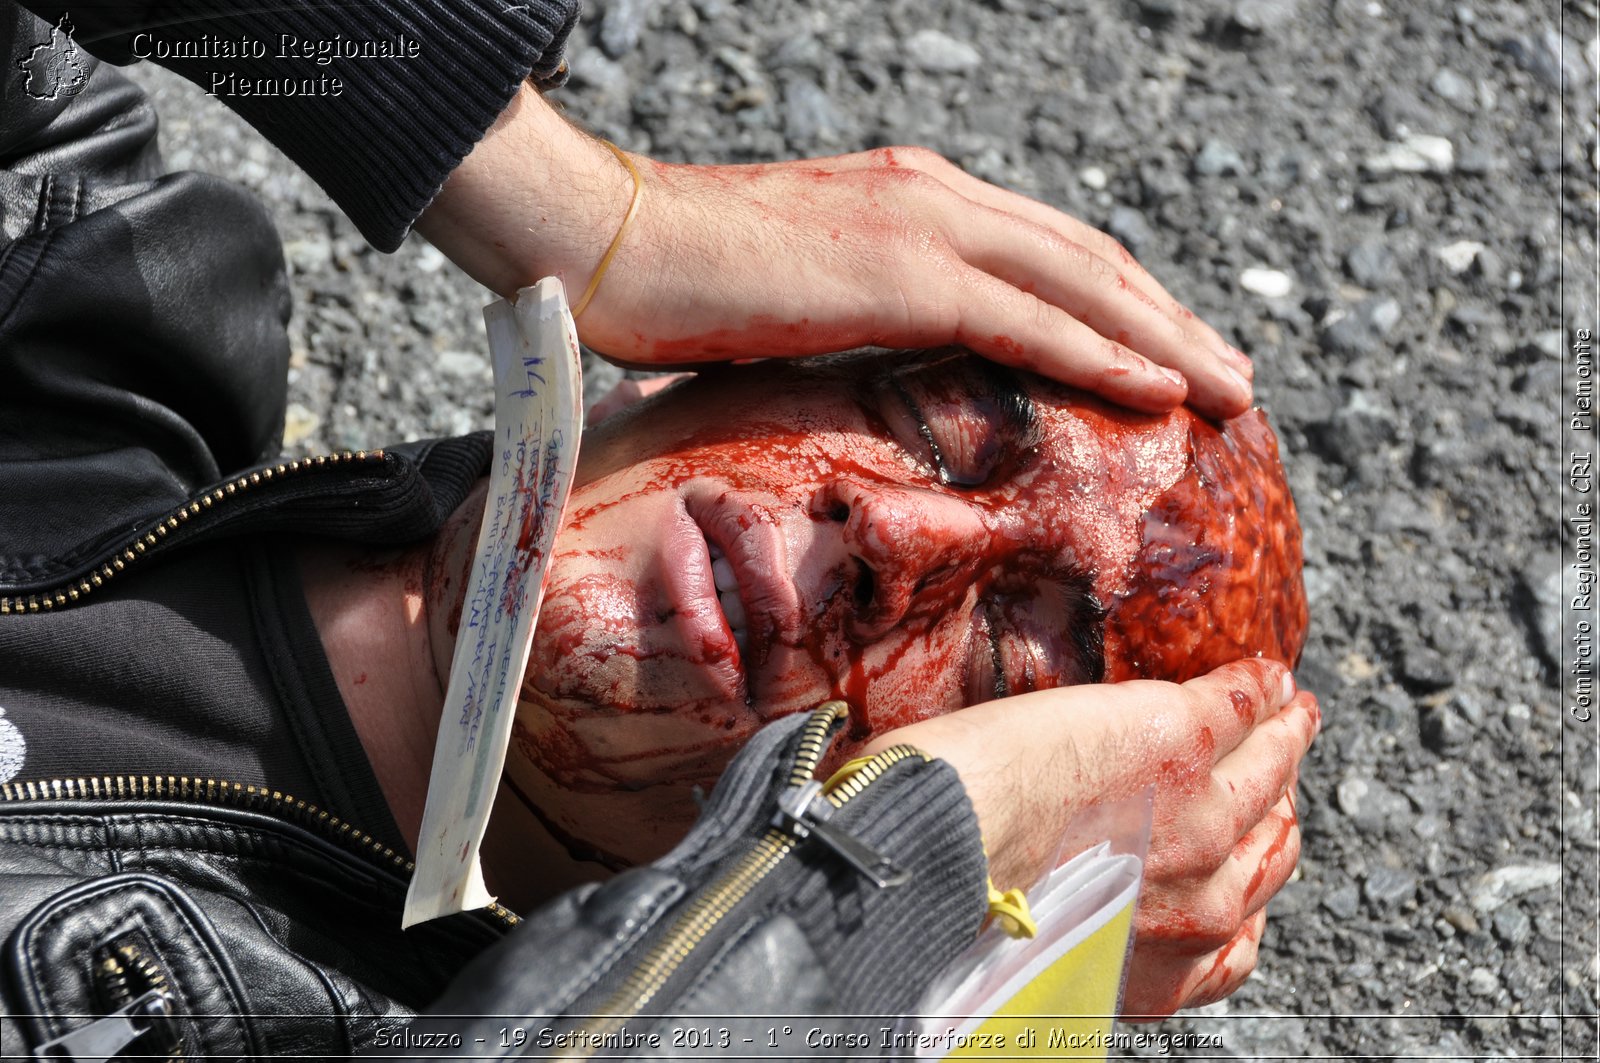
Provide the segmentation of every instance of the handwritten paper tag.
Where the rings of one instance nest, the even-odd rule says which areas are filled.
[[[514,303],[499,300],[484,310],[495,381],[495,452],[477,552],[452,663],[418,844],[417,865],[406,899],[403,927],[444,915],[485,906],[493,901],[482,880],[479,851],[502,771],[554,541],[570,490],[578,452],[582,417],[581,363],[575,326],[559,279],[547,278],[519,292]]]

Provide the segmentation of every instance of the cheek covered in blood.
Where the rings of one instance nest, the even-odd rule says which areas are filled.
[[[1258,410],[1217,426],[1194,417],[1190,421],[1190,461],[1188,471],[1139,518],[1142,544],[1130,568],[1129,586],[1106,603],[1107,681],[1144,678],[1183,682],[1239,658],[1264,656],[1295,665],[1304,643],[1308,614],[1303,582],[1300,526],[1277,453],[1276,439]]]

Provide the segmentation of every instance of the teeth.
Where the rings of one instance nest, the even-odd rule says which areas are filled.
[[[742,602],[736,593],[724,592],[718,595],[719,601],[730,627],[737,632],[745,629],[747,625],[747,619]]]
[[[708,539],[707,546],[712,565],[713,580],[718,594],[718,599],[736,644],[741,654],[747,649],[747,617],[741,600],[738,595],[738,583],[732,566],[720,549]]]

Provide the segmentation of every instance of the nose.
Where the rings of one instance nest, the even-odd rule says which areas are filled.
[[[828,519],[840,525],[847,560],[851,615],[847,633],[861,642],[876,640],[909,618],[940,613],[954,607],[965,597],[989,546],[991,531],[978,507],[951,495],[914,488],[837,482],[826,489],[824,503]]]

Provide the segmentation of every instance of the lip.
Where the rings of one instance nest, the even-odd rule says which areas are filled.
[[[701,538],[690,559],[677,565],[692,581],[693,607],[679,612],[692,615],[696,624],[703,625],[697,636],[721,646],[735,663],[743,679],[741,694],[747,703],[761,692],[763,674],[774,661],[774,645],[793,640],[800,613],[799,595],[788,573],[787,544],[780,528],[762,516],[758,508],[738,497],[732,489],[711,481],[697,480],[683,486],[684,515]],[[716,545],[733,569],[746,615],[746,648],[741,655],[718,599],[706,543]],[[704,631],[714,617],[715,632]]]

